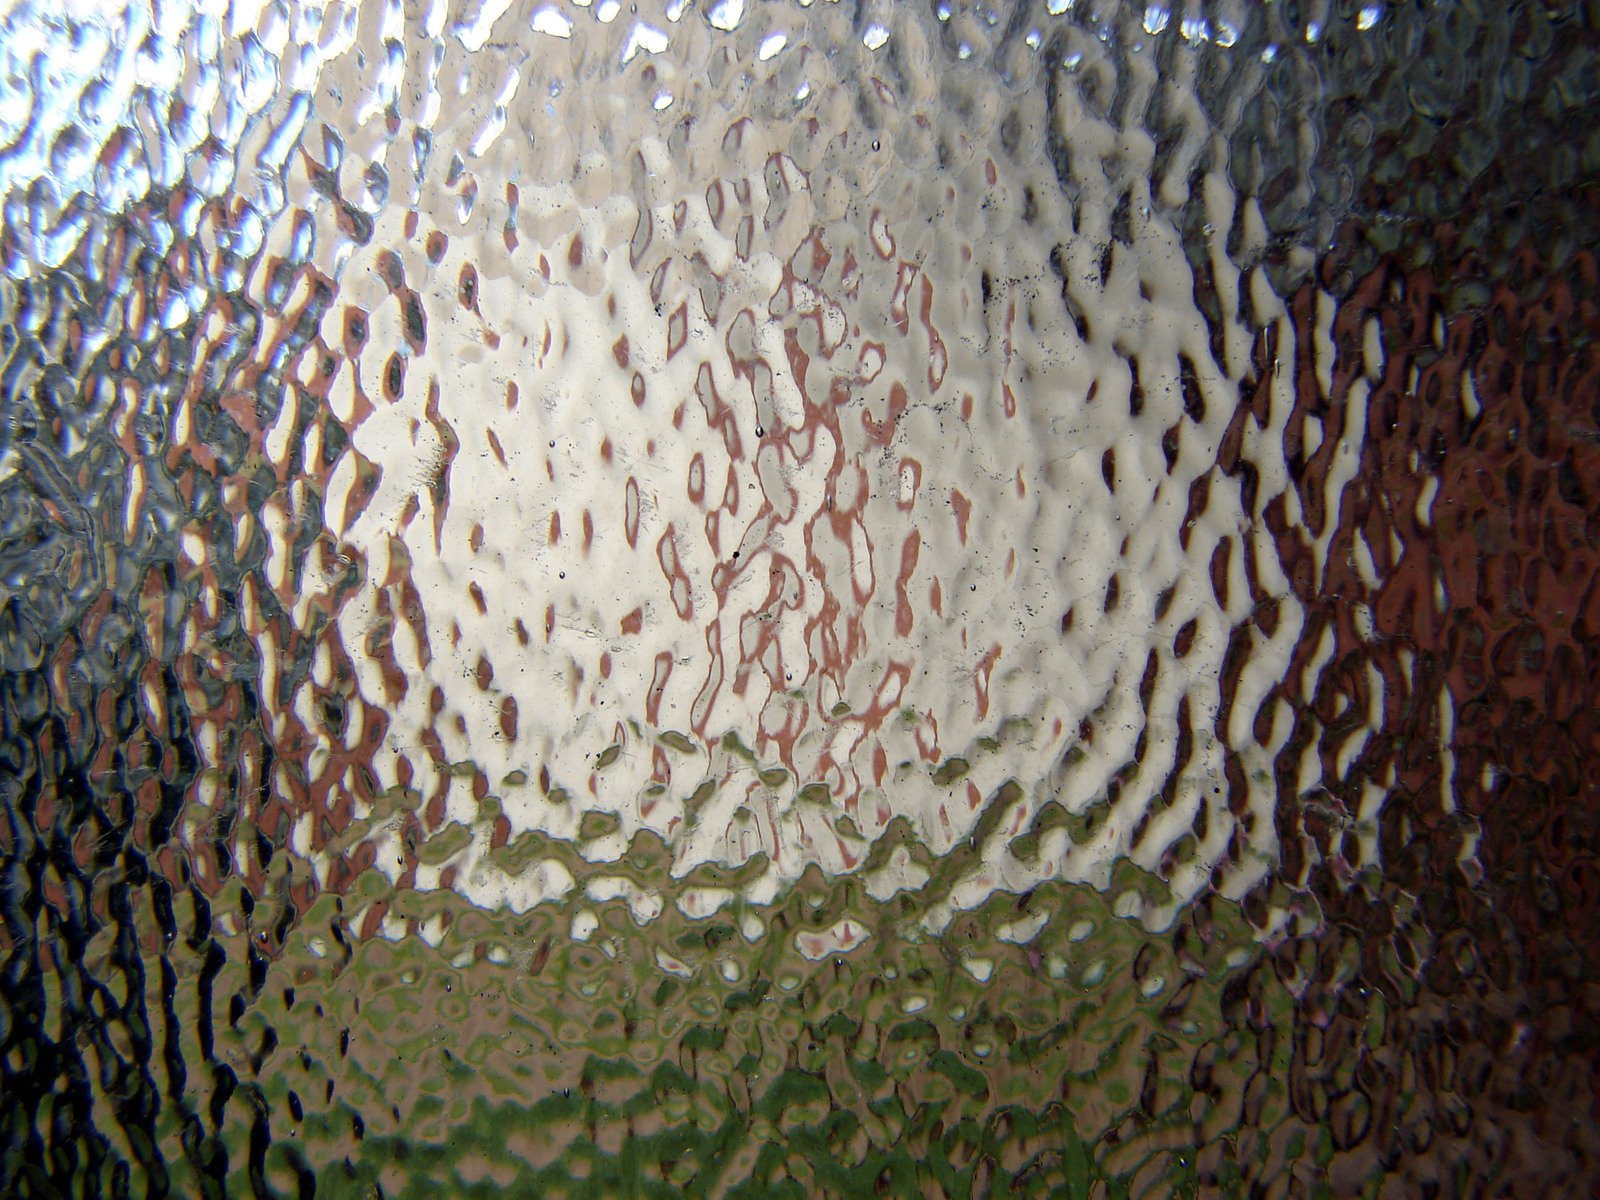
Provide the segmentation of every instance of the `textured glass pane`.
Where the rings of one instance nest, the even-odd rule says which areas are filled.
[[[12,4],[0,24],[0,872],[0,1194],[23,1196],[1589,1196],[1600,1183],[1600,789],[1600,190],[1600,9],[1591,3],[957,3],[544,0],[108,3]]]

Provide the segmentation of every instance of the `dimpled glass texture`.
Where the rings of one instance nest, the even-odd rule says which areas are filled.
[[[1591,1197],[1600,1186],[1600,13],[1595,0],[13,0],[0,13],[0,1187],[3,1197],[984,1197],[1088,1198]]]

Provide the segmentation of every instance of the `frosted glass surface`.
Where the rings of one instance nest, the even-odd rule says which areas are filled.
[[[1600,264],[1600,14],[1592,4],[746,2],[119,3],[13,4],[0,20],[0,1194],[24,1196],[1589,1196],[1600,1182],[1600,862]]]

